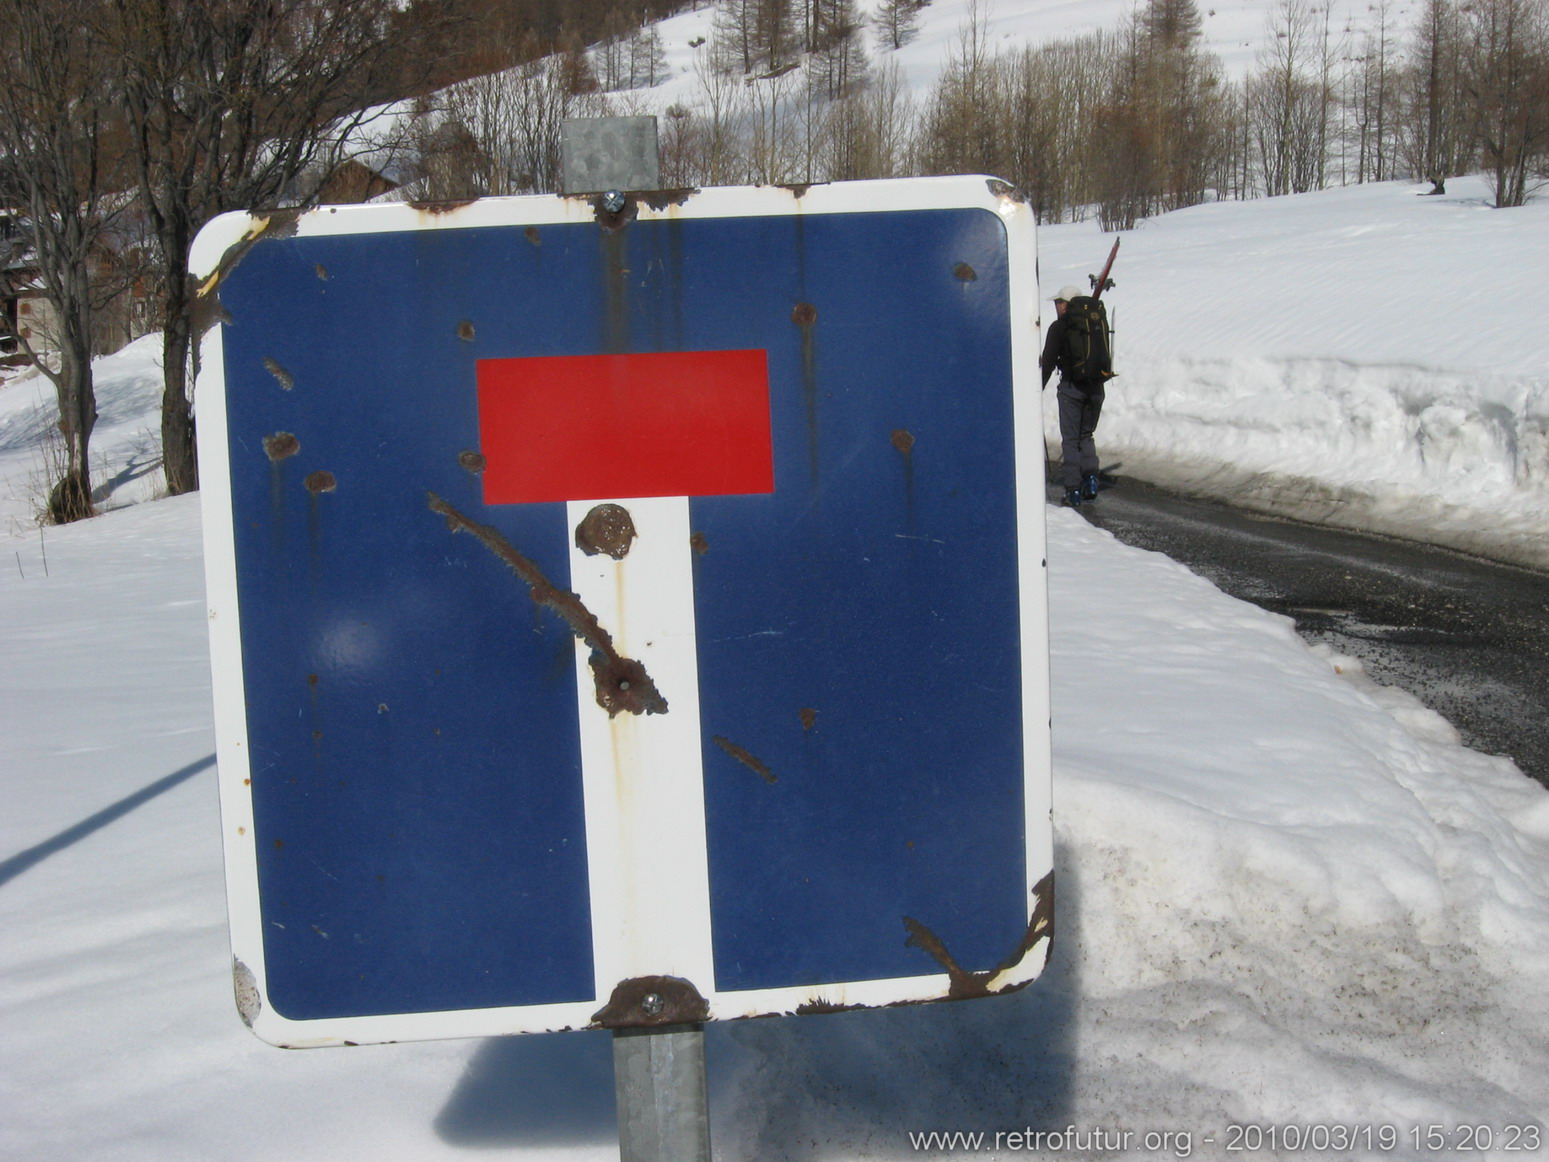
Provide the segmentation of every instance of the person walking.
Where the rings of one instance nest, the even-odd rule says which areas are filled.
[[[1084,379],[1062,359],[1065,348],[1066,314],[1068,303],[1085,293],[1075,286],[1064,286],[1053,298],[1057,318],[1047,328],[1045,346],[1040,360],[1043,388],[1047,387],[1051,374],[1057,369],[1061,372],[1057,388],[1058,415],[1062,442],[1062,476],[1065,504],[1078,508],[1084,500],[1096,500],[1099,489],[1099,460],[1094,437],[1105,396],[1103,379]]]

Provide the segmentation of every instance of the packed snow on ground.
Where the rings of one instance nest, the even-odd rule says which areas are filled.
[[[732,1160],[913,1157],[910,1131],[987,1133],[925,1155],[1087,1157],[1099,1129],[1121,1157],[1222,1157],[1302,1131],[1355,1157],[1428,1157],[1428,1139],[1515,1159],[1549,1129],[1549,794],[1504,760],[1464,750],[1449,725],[1407,696],[1367,681],[1357,662],[1303,645],[1289,621],[1228,598],[1166,557],[1125,548],[1066,509],[1049,509],[1059,934],[1044,978],[1016,997],[712,1027],[707,1034],[717,1157]],[[157,344],[150,338],[97,365],[103,416],[97,440],[105,517],[43,532],[32,523],[49,392],[36,377],[0,389],[0,1023],[0,1158],[108,1162],[504,1156],[585,1160],[616,1157],[609,1037],[602,1032],[285,1053],[257,1042],[236,1017],[226,943],[197,496],[152,501]],[[1474,182],[1439,200],[1396,185],[1186,211],[1127,234],[1115,276],[1122,367],[1101,432],[1111,453],[1243,473],[1303,477],[1333,492],[1365,487],[1415,535],[1465,487],[1496,498],[1476,511],[1504,524],[1543,511],[1543,423],[1543,210],[1488,211]],[[1110,243],[1090,225],[1042,231],[1046,291],[1095,269]],[[1023,1151],[995,1132],[1084,1133]]]

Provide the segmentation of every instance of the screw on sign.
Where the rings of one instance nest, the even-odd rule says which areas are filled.
[[[318,1045],[591,1028],[664,1028],[710,1020],[992,996],[1032,982],[1046,960],[1052,928],[1046,624],[1033,229],[1030,210],[1002,183],[953,178],[650,196],[486,199],[431,215],[407,206],[330,208],[274,222],[227,215],[204,231],[194,253],[211,303],[199,387],[221,782],[233,943],[253,1031],[280,1045]]]

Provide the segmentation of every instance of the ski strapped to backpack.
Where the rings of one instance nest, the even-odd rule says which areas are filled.
[[[1103,383],[1117,375],[1112,366],[1112,333],[1105,305],[1100,301],[1103,291],[1114,284],[1109,276],[1117,254],[1120,240],[1116,239],[1101,274],[1092,278],[1093,292],[1090,296],[1078,296],[1068,300],[1062,320],[1064,324],[1060,368],[1064,375],[1075,382]]]

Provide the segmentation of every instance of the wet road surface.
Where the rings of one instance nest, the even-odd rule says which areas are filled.
[[[1081,514],[1125,543],[1167,554],[1232,595],[1293,618],[1302,636],[1360,660],[1374,680],[1406,690],[1453,723],[1470,748],[1511,757],[1524,772],[1549,788],[1549,575],[1404,541],[1252,515],[1216,503],[1182,497],[1121,476],[1093,503],[1082,506]]]

